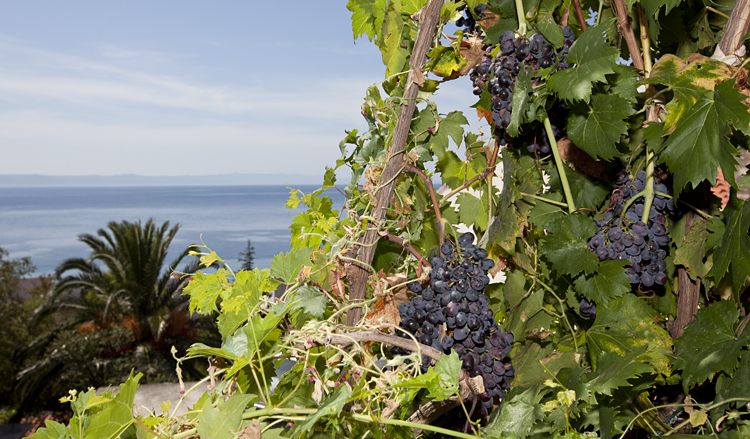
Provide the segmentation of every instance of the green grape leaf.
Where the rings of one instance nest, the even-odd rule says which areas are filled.
[[[396,387],[415,389],[426,389],[430,398],[440,401],[447,399],[456,394],[459,388],[459,377],[461,369],[461,361],[455,351],[451,351],[451,354],[442,356],[439,360],[424,373],[396,384]]]
[[[581,276],[575,280],[575,286],[576,290],[589,300],[593,301],[597,304],[606,304],[613,299],[629,292],[631,287],[624,269],[627,261],[619,260],[609,260],[600,262],[599,267],[593,275],[589,276]]]
[[[221,268],[214,273],[196,272],[186,287],[184,288],[183,293],[190,296],[189,309],[191,313],[198,312],[202,314],[209,314],[217,310],[217,300],[223,288],[228,285],[228,270]]]
[[[70,437],[68,434],[68,430],[66,426],[53,420],[47,419],[45,422],[45,427],[39,429],[30,436],[30,439],[66,439]]]
[[[730,204],[725,211],[725,223],[722,233],[718,235],[721,239],[715,249],[713,259],[713,266],[710,273],[718,282],[727,272],[731,270],[731,279],[736,291],[740,291],[745,282],[750,274],[750,257],[748,257],[748,249],[750,249],[750,238],[748,234],[750,230],[750,203],[744,201]]]
[[[635,352],[639,353],[643,361],[649,364],[655,372],[667,376],[671,373],[670,360],[672,353],[672,340],[669,334],[661,325],[657,324],[658,313],[643,300],[631,294],[627,294],[612,300],[605,304],[598,304],[595,322],[587,332],[587,340],[593,368],[597,370],[600,356],[607,351],[623,357]]]
[[[712,265],[708,261],[704,261],[709,249],[709,244],[712,240],[711,221],[694,218],[684,233],[672,233],[676,248],[674,260],[674,264],[684,266],[691,278],[695,279],[697,277],[702,278],[707,275]],[[683,224],[683,222],[679,222],[678,227]]]
[[[698,312],[694,320],[688,324],[682,336],[675,341],[676,358],[675,362],[676,366],[682,369],[683,386],[686,392],[695,385],[700,384],[714,376],[718,372],[723,372],[731,375],[737,366],[742,347],[748,344],[748,333],[740,337],[735,335],[735,328],[739,316],[739,312],[734,302],[723,300],[709,305]]]
[[[304,421],[298,424],[297,429],[301,432],[308,432],[312,430],[316,423],[325,417],[336,416],[340,414],[344,408],[352,393],[352,390],[347,383],[343,383],[337,390],[327,397],[323,403],[315,413],[306,417]]]
[[[619,155],[617,146],[622,135],[626,134],[628,125],[625,119],[633,113],[633,108],[627,100],[615,94],[599,94],[592,96],[588,114],[574,114],[569,118],[567,128],[568,136],[577,146],[596,159],[609,160]]]
[[[685,0],[640,0],[639,3],[643,6],[647,13],[647,16],[656,16],[659,14],[659,10],[664,6],[664,14],[667,14],[673,9],[682,3]]]
[[[304,248],[300,249],[294,249],[286,253],[279,253],[275,255],[271,263],[271,275],[283,281],[287,285],[295,283],[297,277],[305,264],[310,262],[311,249]]]
[[[564,42],[564,36],[561,27],[555,22],[554,15],[555,9],[561,4],[560,0],[542,0],[539,10],[537,14],[536,24],[539,31],[555,48],[561,48]],[[515,112],[517,107],[513,106]]]
[[[565,171],[576,206],[580,208],[587,208],[597,210],[601,205],[610,195],[610,190],[609,186],[586,176],[582,173],[567,167]],[[562,187],[557,170],[551,162],[547,171],[551,177],[550,186],[559,193],[562,193]]]
[[[228,400],[220,402],[217,407],[207,403],[200,412],[197,418],[197,432],[199,437],[213,438],[218,439],[232,439],[238,437],[243,413],[248,404],[254,399],[254,395],[244,394],[234,394]]]
[[[540,403],[542,399],[543,395],[536,387],[531,387],[520,393],[507,395],[503,403],[501,408],[496,415],[482,431],[488,437],[505,437],[514,435],[510,437],[525,438],[530,434],[534,425],[538,421],[543,418],[544,414]]]
[[[462,141],[464,132],[463,126],[468,124],[468,121],[462,112],[458,111],[454,111],[449,113],[444,117],[439,120],[437,130],[431,139],[430,144],[433,151],[439,160],[444,155],[449,146],[449,141],[451,138],[456,145],[460,145]]]
[[[409,30],[405,26],[399,1],[390,1],[387,6],[387,10],[383,26],[383,31],[378,45],[380,48],[383,62],[386,67],[385,76],[390,77],[404,70],[409,54],[409,50],[401,43],[404,38],[404,33],[408,34]]]
[[[138,384],[143,374],[139,373],[135,376],[131,375],[126,382],[120,385],[119,391],[115,397],[103,405],[102,409],[91,416],[88,420],[83,439],[94,439],[116,437],[123,433],[126,428],[130,426],[133,421],[133,403]]]
[[[296,291],[294,295],[294,302],[295,306],[301,308],[306,314],[315,318],[321,318],[324,314],[328,300],[325,294],[315,288],[305,285]]]
[[[612,396],[612,391],[617,388],[629,385],[628,380],[639,376],[643,374],[651,372],[651,367],[641,359],[642,352],[634,351],[621,356],[611,352],[603,352],[598,358],[598,362],[596,371],[590,374],[590,380],[586,383],[588,389],[592,392]]]
[[[702,181],[707,180],[712,183],[716,182],[717,169],[721,168],[728,180],[732,179],[736,162],[734,156],[736,152],[726,135],[728,130],[727,121],[722,120],[714,100],[704,98],[691,108],[677,124],[674,132],[666,141],[660,157],[674,175],[673,193],[677,196],[689,183],[694,189]]]
[[[617,49],[609,45],[607,35],[608,23],[601,23],[600,25],[588,28],[571,46],[568,58],[569,62],[573,67],[559,71],[550,76],[548,86],[561,98],[567,101],[575,101],[582,100],[588,102],[591,95],[593,84],[606,81],[606,75],[614,73],[615,62],[619,53]]]
[[[347,4],[347,8],[352,14],[352,29],[354,40],[365,34],[371,42],[381,32],[385,16],[387,0],[349,0]]]
[[[482,200],[468,193],[462,193],[457,197],[456,201],[459,205],[459,209],[458,209],[460,221],[465,224],[474,224],[478,227],[484,230],[487,228],[488,217],[487,206]]]
[[[511,103],[512,110],[510,123],[507,128],[507,132],[510,136],[514,137],[518,136],[521,124],[524,122],[523,117],[532,87],[529,75],[524,68],[520,68],[514,87]]]
[[[587,241],[596,231],[596,227],[590,219],[580,215],[569,215],[547,223],[547,233],[542,239],[541,254],[550,262],[552,269],[561,275],[565,274],[576,275],[582,272],[589,274],[594,272],[598,266],[598,259],[587,247]]]
[[[632,67],[621,65],[617,65],[613,68],[615,73],[607,75],[607,81],[610,85],[609,94],[623,98],[631,104],[635,104],[638,96],[637,89],[640,77],[636,71]]]
[[[716,400],[721,401],[733,398],[741,398],[750,400],[750,351],[744,351],[740,359],[739,365],[731,375],[721,375],[717,381],[716,390]]]
[[[678,122],[688,115],[693,107],[702,99],[708,99],[716,84],[720,81],[731,77],[731,69],[724,63],[707,58],[700,58],[688,63],[674,55],[666,54],[655,64],[651,74],[644,82],[665,85],[671,89],[674,95],[673,99],[666,104],[666,115],[664,123],[666,132],[673,132]]]

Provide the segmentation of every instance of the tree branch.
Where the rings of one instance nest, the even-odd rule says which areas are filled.
[[[437,198],[433,184],[427,175],[420,169],[412,165],[406,164],[404,169],[419,176],[428,190],[434,210],[437,230],[439,238],[439,245],[442,246],[444,239],[444,223],[440,209],[440,205]]]
[[[668,329],[673,339],[676,339],[682,335],[686,326],[693,320],[698,310],[700,295],[701,283],[700,279],[692,280],[689,275],[688,270],[684,267],[678,267],[678,290],[677,313],[674,321],[670,322]],[[685,234],[694,220],[698,220],[695,213],[688,211],[685,223]]]
[[[410,338],[404,338],[393,334],[389,334],[374,330],[359,331],[342,334],[333,334],[319,337],[316,341],[321,344],[333,344],[341,346],[348,346],[357,342],[375,342],[382,343],[419,353],[436,361],[440,359],[444,354],[433,347],[422,344],[415,341]]]
[[[410,59],[410,71],[407,78],[403,100],[405,104],[399,115],[395,126],[391,144],[388,150],[388,161],[381,175],[376,192],[375,206],[372,215],[375,227],[368,227],[357,248],[357,259],[360,264],[350,264],[347,275],[349,283],[349,299],[353,302],[360,302],[364,299],[369,272],[366,267],[370,265],[373,259],[379,234],[377,229],[386,215],[386,210],[389,204],[396,178],[403,168],[404,162],[404,152],[413,114],[416,106],[416,99],[419,88],[418,79],[423,78],[422,67],[428,50],[434,38],[437,27],[442,6],[444,0],[430,0],[423,10],[419,14],[420,24],[415,44]],[[361,319],[362,310],[358,306],[351,309],[347,315],[347,321],[349,325],[353,325]]]
[[[427,259],[408,242],[402,238],[392,234],[385,232],[380,232],[380,236],[385,238],[390,241],[399,245],[407,251],[418,260],[419,266],[419,271],[421,272],[423,267],[431,267],[431,265]],[[422,275],[420,273],[417,275]]]
[[[624,38],[634,66],[640,71],[644,72],[644,65],[642,56],[634,33],[631,26],[631,19],[628,14],[624,0],[612,0],[613,9],[617,18],[617,27],[620,35]]]
[[[580,26],[581,30],[584,31],[587,29],[587,25],[583,16],[583,12],[579,2],[579,0],[573,0],[572,2],[576,12],[576,16]]]

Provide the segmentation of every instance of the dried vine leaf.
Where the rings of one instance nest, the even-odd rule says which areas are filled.
[[[720,199],[722,211],[726,207],[730,199],[730,191],[731,187],[724,177],[723,171],[719,167],[717,170],[716,182],[711,189],[711,191],[716,197]]]
[[[409,298],[405,287],[406,275],[400,273],[386,277],[384,273],[380,272],[375,281],[373,294],[376,299],[375,303],[365,317],[365,324],[375,326],[384,326],[388,328],[400,325],[400,320],[399,305],[408,302]],[[393,288],[396,285],[400,286]]]

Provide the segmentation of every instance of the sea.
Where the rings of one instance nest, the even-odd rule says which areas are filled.
[[[9,251],[11,258],[29,256],[35,266],[37,275],[52,274],[59,263],[70,257],[87,257],[89,248],[78,240],[79,234],[94,233],[112,221],[145,221],[149,219],[180,225],[180,229],[170,248],[170,259],[191,244],[202,244],[214,250],[234,268],[240,267],[239,256],[250,240],[255,251],[255,267],[268,268],[275,253],[289,250],[289,226],[296,212],[285,207],[291,187],[283,186],[124,186],[82,187],[0,187],[0,246]],[[334,188],[327,193],[338,207],[343,204],[343,194]],[[314,186],[295,186],[306,193],[315,190]]]

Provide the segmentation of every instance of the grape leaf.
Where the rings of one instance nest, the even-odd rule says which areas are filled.
[[[597,26],[591,27],[581,34],[571,47],[567,61],[574,67],[556,72],[549,78],[548,85],[559,97],[567,101],[573,101],[582,100],[588,102],[591,95],[593,83],[604,82],[607,74],[614,73],[615,63],[619,53],[617,49],[609,45],[607,34],[609,24],[604,22]]]
[[[518,394],[510,395],[505,399],[499,412],[489,423],[483,432],[488,437],[505,437],[508,435],[514,435],[511,437],[523,438],[527,437],[530,433],[534,424],[544,416],[540,401],[544,395],[535,387],[531,387]]]
[[[642,356],[642,352],[634,351],[621,356],[611,352],[604,352],[599,356],[596,371],[590,374],[591,379],[586,383],[588,389],[594,393],[602,394],[611,396],[614,389],[629,385],[628,380],[649,372],[651,368],[648,364],[643,362]]]
[[[371,42],[381,31],[385,15],[387,0],[349,0],[347,4],[347,9],[352,12],[352,29],[354,40],[365,34]]]
[[[324,315],[326,306],[328,300],[325,294],[314,288],[305,285],[295,292],[294,301],[295,305],[303,310],[306,314],[315,318],[320,318]]]
[[[452,139],[456,145],[460,145],[462,141],[464,131],[463,126],[468,124],[468,121],[462,112],[458,111],[454,111],[449,113],[444,117],[439,120],[438,124],[437,131],[431,139],[430,144],[435,154],[439,160],[449,147],[449,139]]]
[[[390,77],[403,70],[410,52],[402,45],[403,34],[409,32],[404,24],[400,2],[396,1],[390,1],[388,3],[381,41],[378,42],[381,52],[383,62],[386,67],[385,76]]]
[[[461,361],[455,351],[451,351],[450,355],[444,355],[439,360],[424,373],[396,384],[397,387],[416,389],[427,388],[429,397],[439,401],[449,398],[458,392],[459,384],[459,376],[461,369]]]
[[[685,117],[696,104],[703,98],[708,98],[718,81],[731,77],[731,69],[724,63],[705,57],[700,57],[686,62],[674,55],[668,54],[661,57],[654,67],[650,76],[643,82],[667,85],[672,91],[675,97],[666,105],[665,132],[672,132],[679,121]]]
[[[483,203],[482,200],[468,193],[461,193],[457,198],[456,202],[460,205],[458,210],[460,221],[465,224],[474,224],[481,229],[485,230],[487,228],[488,216],[486,203]]]
[[[598,268],[598,259],[587,247],[587,240],[596,232],[596,228],[591,220],[585,217],[576,215],[568,215],[547,224],[547,234],[542,240],[542,255],[551,263],[552,269],[561,275],[565,274],[576,275],[582,272],[591,273]]]
[[[575,280],[575,284],[576,290],[590,300],[598,304],[606,305],[610,300],[629,292],[631,287],[624,269],[627,261],[617,260],[607,260],[601,262],[599,267],[593,275],[589,276],[581,276]]]
[[[588,113],[571,115],[568,121],[567,131],[570,139],[593,158],[608,160],[620,155],[616,147],[622,135],[626,134],[628,125],[625,119],[633,113],[633,109],[626,99],[614,94],[597,94],[592,97]]]
[[[348,384],[344,383],[334,392],[326,398],[324,402],[315,413],[306,417],[303,422],[298,423],[297,430],[300,432],[309,432],[321,418],[329,416],[336,416],[340,414],[352,394],[352,390]]]
[[[551,43],[553,47],[558,48],[562,47],[564,40],[564,36],[561,27],[556,23],[553,15],[555,10],[560,4],[560,0],[542,0],[537,16],[536,22],[539,32]],[[513,106],[514,112],[517,107]]]
[[[142,375],[143,374],[139,373],[135,376],[131,375],[126,382],[120,385],[119,391],[115,397],[104,404],[102,409],[90,417],[87,421],[83,439],[93,439],[115,437],[122,433],[123,429],[131,423],[133,419],[133,404],[136,391]]]
[[[739,338],[735,334],[735,327],[739,316],[739,312],[734,302],[724,300],[711,304],[707,307],[700,310],[693,321],[687,325],[683,334],[675,343],[676,358],[675,363],[682,371],[683,385],[686,392],[693,386],[713,377],[715,373],[720,372],[731,374],[737,366],[742,347],[748,344],[748,332]]]
[[[750,249],[750,238],[748,234],[750,230],[750,203],[744,201],[731,204],[725,209],[725,224],[722,230],[716,232],[721,239],[715,249],[713,259],[713,267],[710,272],[718,282],[727,272],[731,270],[731,279],[736,291],[740,291],[745,282],[750,274],[750,257],[748,257],[748,249]]]
[[[666,141],[660,158],[668,167],[674,176],[673,191],[676,196],[689,184],[694,188],[702,181],[708,180],[713,184],[716,179],[717,169],[721,168],[726,176],[733,175],[736,162],[734,155],[736,151],[726,136],[728,129],[726,121],[721,119],[714,100],[704,98],[689,110],[685,116],[678,122],[674,132]]]
[[[631,294],[627,294],[610,301],[606,304],[599,304],[595,322],[587,332],[587,341],[592,359],[592,366],[596,369],[601,355],[605,352],[611,352],[623,357],[634,352],[639,352],[643,361],[651,365],[655,372],[668,376],[671,372],[669,362],[672,352],[672,340],[668,332],[661,326],[656,323],[658,316],[657,312],[644,301]]]
[[[707,275],[712,265],[703,261],[709,249],[710,238],[713,233],[710,227],[711,221],[694,218],[683,234],[678,232],[683,222],[678,223],[677,229],[678,233],[672,232],[672,235],[675,242],[676,248],[674,261],[675,265],[683,265],[687,270],[690,277],[694,279],[697,277],[703,278]]]
[[[610,85],[609,94],[619,96],[634,105],[637,100],[637,92],[638,82],[640,78],[637,72],[631,67],[623,65],[616,65],[614,68],[614,73],[607,76],[607,81]]]
[[[302,248],[300,249],[294,249],[286,253],[279,253],[275,255],[271,263],[271,275],[281,280],[286,284],[293,284],[305,264],[310,262],[311,249]]]
[[[511,114],[511,121],[507,128],[507,132],[510,136],[514,137],[518,136],[520,126],[523,122],[523,116],[525,112],[525,107],[529,99],[529,93],[531,92],[532,88],[529,75],[526,73],[526,69],[520,68],[519,72],[514,85],[511,103],[511,107],[513,110]]]
[[[718,379],[716,389],[717,394],[716,399],[718,401],[727,400],[731,398],[741,398],[750,400],[750,351],[744,351],[740,359],[739,365],[731,376],[723,375]]]
[[[209,314],[217,309],[217,300],[224,286],[227,285],[227,279],[228,273],[226,269],[222,268],[213,273],[208,274],[203,272],[196,272],[188,284],[184,289],[182,293],[190,296],[189,309],[191,313],[198,312],[202,314]]]

